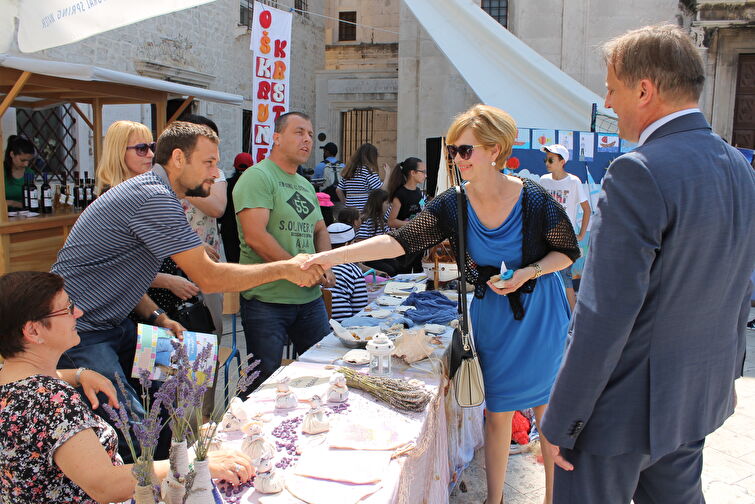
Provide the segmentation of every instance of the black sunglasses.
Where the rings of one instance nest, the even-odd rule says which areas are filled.
[[[544,163],[548,164],[552,164],[556,163],[557,160],[558,162],[558,158],[551,157],[547,157],[544,159]]]
[[[127,150],[131,149],[135,150],[137,155],[141,157],[145,157],[150,149],[154,154],[156,147],[156,142],[152,142],[150,143],[141,143],[131,146],[126,147]]]
[[[41,319],[54,317],[68,314],[73,315],[75,310],[75,305],[74,300],[70,299],[69,303],[66,307],[49,313],[40,318],[43,318]]]
[[[483,144],[471,145],[466,144],[458,146],[450,144],[446,146],[449,157],[453,160],[457,154],[463,160],[469,160],[472,154],[475,147],[481,147]]]

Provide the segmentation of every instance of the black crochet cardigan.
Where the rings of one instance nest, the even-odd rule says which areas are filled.
[[[538,184],[529,179],[522,179],[523,183],[522,197],[523,219],[522,265],[528,265],[541,259],[551,251],[557,251],[567,255],[573,262],[580,257],[580,251],[572,225],[563,207],[557,202]],[[433,246],[446,239],[450,239],[457,262],[459,257],[457,224],[458,218],[455,188],[450,188],[431,201],[424,210],[403,227],[388,233],[401,244],[406,253],[415,253]],[[478,266],[466,250],[465,255],[465,270],[467,281],[475,285],[475,296],[481,299],[484,295],[487,280],[499,271],[499,266]],[[531,279],[523,284],[519,289],[507,296],[515,319],[521,320],[525,314],[520,297],[521,293],[532,293],[536,284],[536,279]]]

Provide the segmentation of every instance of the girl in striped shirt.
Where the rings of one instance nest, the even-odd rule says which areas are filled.
[[[361,212],[366,204],[370,191],[383,188],[384,184],[379,175],[377,166],[378,152],[376,147],[368,142],[358,148],[341,174],[342,176],[337,185],[336,192],[341,201],[345,201],[345,206],[357,208]],[[388,166],[384,163],[384,169],[387,177]]]
[[[361,269],[354,262],[333,266],[332,270],[336,278],[336,285],[331,288],[332,297],[331,318],[339,322],[356,314],[368,304],[366,285]],[[327,227],[333,249],[337,248],[352,242],[355,236],[354,230],[350,225],[342,223],[333,223]]]

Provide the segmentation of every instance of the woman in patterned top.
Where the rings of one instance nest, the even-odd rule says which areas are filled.
[[[80,342],[75,322],[82,314],[65,291],[62,276],[41,272],[14,272],[0,278],[0,352],[6,359],[0,376],[0,503],[70,503],[121,502],[131,498],[137,486],[129,465],[123,465],[117,451],[117,437],[115,431],[88,407],[75,387],[81,386],[94,407],[98,405],[97,392],[104,392],[112,406],[118,407],[115,391],[111,383],[101,375],[87,369],[56,371],[56,366],[63,353]],[[213,456],[210,465],[213,476],[230,480],[235,484],[249,479],[253,473],[248,457],[238,452],[224,452],[219,456]],[[168,461],[157,461],[154,467],[156,479],[162,479],[169,469]]]
[[[377,148],[369,142],[361,145],[353,155],[341,174],[342,176],[337,185],[336,192],[341,201],[345,201],[345,206],[354,207],[362,211],[372,190],[384,188],[384,184],[380,177],[377,164],[378,154]],[[383,164],[387,180],[389,165]]]

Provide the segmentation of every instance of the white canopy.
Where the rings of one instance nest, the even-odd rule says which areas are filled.
[[[599,114],[615,115],[602,107],[603,98],[591,91],[554,65],[503,27],[471,0],[403,0],[440,49],[464,78],[483,103],[499,107],[509,112],[521,127],[541,127],[590,131],[592,104],[597,102]]]
[[[90,65],[62,62],[0,54],[0,66],[33,73],[55,77],[85,81],[95,81],[135,86],[169,93],[181,96],[193,96],[198,99],[215,102],[241,106],[243,102],[243,96],[190,86],[98,67]]]

